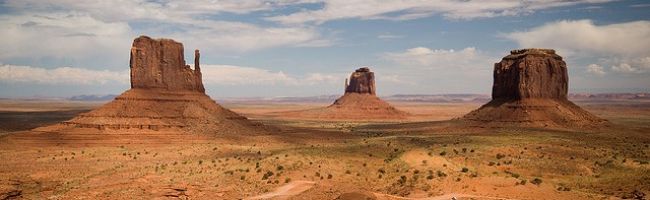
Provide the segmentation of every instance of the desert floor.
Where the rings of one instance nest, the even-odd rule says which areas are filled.
[[[555,129],[466,127],[456,121],[447,121],[479,107],[479,103],[411,103],[391,102],[395,107],[414,114],[411,119],[403,121],[346,122],[295,119],[283,117],[282,111],[316,108],[327,104],[303,103],[231,103],[222,105],[254,120],[281,128],[272,135],[244,136],[216,134],[204,135],[173,131],[141,131],[137,130],[100,132],[90,129],[66,134],[34,131],[30,129],[69,119],[75,115],[101,105],[101,103],[3,100],[0,105],[0,198],[51,199],[162,199],[172,198],[191,199],[334,199],[343,193],[356,192],[374,193],[379,199],[522,199],[612,199],[637,197],[650,192],[650,102],[635,101],[575,102],[581,107],[611,122],[607,127],[579,130]]]

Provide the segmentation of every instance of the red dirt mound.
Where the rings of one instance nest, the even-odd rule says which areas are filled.
[[[195,69],[193,70],[185,64],[182,44],[169,39],[152,39],[146,36],[140,36],[134,40],[131,55],[130,65],[131,71],[131,89],[123,93],[110,102],[99,108],[83,114],[63,123],[67,127],[81,128],[110,129],[146,129],[150,130],[171,129],[177,129],[190,132],[227,133],[237,132],[241,133],[262,125],[251,122],[244,117],[222,107],[205,94],[199,64],[199,51],[195,50]],[[54,126],[50,128],[56,129],[61,127]]]
[[[577,126],[592,126],[604,124],[605,120],[601,119],[582,109],[567,99],[568,87],[568,77],[566,64],[559,55],[555,54],[555,50],[545,49],[524,49],[520,50],[514,50],[500,62],[495,64],[494,73],[494,82],[492,92],[492,100],[478,109],[467,114],[462,118],[468,121],[479,122],[485,125],[509,125],[541,127],[562,127],[569,128]]]

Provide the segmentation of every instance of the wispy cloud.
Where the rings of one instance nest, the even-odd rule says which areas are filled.
[[[240,14],[276,8],[292,3],[300,3],[293,0],[279,1],[221,1],[217,2],[193,0],[189,1],[146,1],[138,0],[116,1],[99,1],[83,0],[79,1],[61,0],[44,1],[36,0],[9,0],[2,3],[3,7],[15,11],[0,14],[0,35],[0,60],[6,62],[10,60],[63,60],[65,64],[82,65],[96,65],[100,63],[115,66],[123,64],[128,58],[123,49],[128,49],[132,39],[142,34],[158,37],[166,37],[173,38],[193,48],[199,48],[208,53],[239,53],[277,47],[322,47],[332,45],[331,38],[325,37],[313,26],[288,26],[264,25],[238,21],[228,21],[210,17],[218,13],[235,13]],[[103,59],[98,62],[92,59]]]
[[[630,7],[637,8],[641,8],[650,7],[650,4],[633,4],[635,5],[630,5]]]
[[[312,10],[304,10],[286,15],[272,16],[265,19],[286,24],[295,24],[311,22],[321,23],[333,20],[348,19],[352,18],[361,19],[378,19],[401,20],[408,20],[421,18],[439,14],[449,19],[462,19],[466,20],[480,18],[485,18],[501,16],[509,16],[532,13],[537,10],[580,4],[609,2],[613,0],[580,0],[572,1],[558,0],[536,1],[503,0],[495,1],[462,1],[452,0],[430,1],[410,0],[392,1],[370,0],[351,1],[347,0],[329,0],[327,1],[319,0],[324,5],[322,9]]]
[[[404,36],[402,35],[398,35],[387,33],[383,33],[385,34],[381,34],[376,37],[379,39],[386,39],[384,40],[393,39],[397,39],[404,38]]]
[[[278,85],[293,86],[304,85],[327,84],[332,84],[342,82],[345,78],[345,74],[317,73],[310,73],[294,75],[289,75],[282,71],[274,71],[260,68],[228,65],[202,65],[202,71],[204,82],[207,85],[213,84],[214,85]]]
[[[470,69],[488,65],[493,62],[490,57],[479,51],[474,47],[468,47],[460,50],[448,49],[432,49],[425,47],[414,47],[401,52],[393,52],[385,54],[385,58],[401,65],[402,66],[431,69],[441,69],[439,68],[459,70]]]

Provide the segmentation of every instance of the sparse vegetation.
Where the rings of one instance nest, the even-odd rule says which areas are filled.
[[[461,170],[461,172],[465,173],[469,171],[469,169],[465,167],[464,166]]]

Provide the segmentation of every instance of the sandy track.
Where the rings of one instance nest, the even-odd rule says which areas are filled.
[[[315,182],[309,181],[294,181],[283,186],[276,188],[276,190],[272,192],[262,194],[257,196],[246,198],[244,198],[248,200],[259,199],[283,198],[284,198],[297,195],[305,191],[310,189],[314,186]]]
[[[380,199],[389,199],[410,200],[451,200],[454,198],[460,200],[469,198],[474,199],[489,200],[487,199],[493,200],[491,199],[498,200],[514,200],[514,199],[495,197],[484,196],[467,194],[462,194],[454,193],[437,196],[433,197],[419,198],[415,198],[401,197],[392,195],[376,193],[374,194]]]

